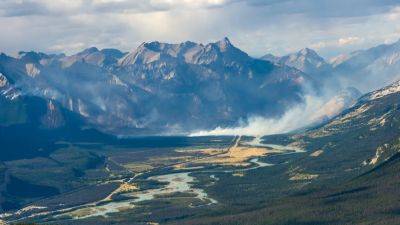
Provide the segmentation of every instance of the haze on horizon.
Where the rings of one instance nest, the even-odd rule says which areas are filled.
[[[259,56],[269,53],[281,55],[306,47],[314,49],[327,58],[360,49],[371,47],[378,44],[394,42],[400,38],[400,3],[395,0],[339,0],[335,1],[323,0],[200,0],[138,0],[134,1],[120,0],[62,0],[58,1],[46,0],[5,0],[0,2],[0,24],[3,29],[0,39],[0,51],[10,54],[14,54],[21,50],[26,51],[32,50],[54,53],[64,52],[70,54],[92,46],[103,48],[117,48],[129,52],[141,43],[155,40],[163,42],[176,43],[188,40],[205,43],[221,39],[227,35],[235,45],[253,56]]]

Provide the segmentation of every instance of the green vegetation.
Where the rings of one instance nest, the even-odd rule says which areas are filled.
[[[9,125],[25,123],[26,122],[28,118],[25,105],[20,101],[7,101],[2,97],[0,97],[0,104],[2,108],[2,110],[0,110],[0,125],[3,126],[9,126]]]
[[[163,224],[213,224],[217,225],[300,224],[400,224],[399,188],[400,152],[400,108],[398,104],[400,95],[396,94],[387,96],[379,100],[363,101],[328,123],[301,133],[263,137],[265,142],[285,145],[292,144],[305,148],[307,152],[295,154],[271,154],[259,160],[274,164],[270,167],[239,171],[244,176],[233,176],[234,172],[228,172],[234,168],[215,165],[206,165],[202,168],[193,170],[191,176],[196,177],[191,187],[204,190],[210,198],[217,200],[219,204],[210,204],[195,197],[193,193],[175,193],[158,195],[153,199],[135,203],[135,207],[108,214],[108,217],[97,216],[79,220],[69,220],[64,218],[39,217],[34,220],[40,222],[80,225],[137,224],[145,224],[151,222]],[[211,138],[187,139],[174,138],[166,139],[137,139],[135,144],[128,141],[119,143],[70,143],[54,151],[46,157],[39,157],[9,161],[5,162],[1,171],[33,185],[56,188],[60,193],[49,198],[44,196],[26,199],[16,196],[5,196],[17,204],[33,203],[53,210],[64,207],[73,207],[102,200],[115,190],[122,181],[126,182],[131,177],[137,175],[133,181],[142,191],[164,187],[166,183],[145,179],[151,176],[175,173],[173,165],[187,157],[202,157],[199,153],[189,154],[178,150],[230,146],[233,137],[228,137],[219,142],[211,141]],[[134,198],[123,192],[112,197],[114,202],[123,201]],[[159,140],[162,147],[154,147]]]

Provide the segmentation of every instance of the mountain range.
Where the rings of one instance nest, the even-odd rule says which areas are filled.
[[[399,79],[400,53],[400,40],[390,44],[383,44],[364,50],[360,50],[346,54],[342,54],[327,61],[316,53],[313,49],[306,48],[294,53],[282,56],[276,56],[268,54],[260,58],[265,60],[270,61],[276,64],[285,65],[298,69],[307,74],[314,76],[315,79],[320,79],[329,80],[328,85],[334,84],[343,87],[354,87],[364,93],[375,90],[394,82]]]
[[[400,40],[391,44],[383,44],[369,49],[357,51],[347,55],[343,55],[333,60],[334,73],[342,79],[346,77],[346,82],[359,83],[357,88],[363,91],[372,91],[389,84],[399,79],[400,59]]]
[[[57,102],[63,107],[84,117],[88,123],[97,128],[108,132],[122,134],[153,134],[180,133],[198,129],[211,129],[219,125],[233,125],[251,115],[270,116],[278,116],[293,104],[302,101],[303,85],[313,81],[308,75],[294,68],[275,65],[269,62],[251,57],[231,44],[232,43],[226,38],[220,41],[206,45],[189,42],[178,44],[168,44],[156,42],[144,43],[131,52],[123,53],[114,49],[104,49],[90,48],[71,56],[55,55],[33,52],[20,52],[16,58],[1,54],[0,59],[0,68],[2,84],[1,94],[11,101],[19,96],[31,95]]]
[[[360,94],[356,91],[348,92],[353,95],[342,95],[349,87],[367,92],[396,79],[399,66],[400,42],[388,45],[383,45],[342,56],[329,63],[311,49],[306,48],[295,53],[280,57],[269,54],[259,59],[250,56],[233,45],[227,37],[222,40],[204,45],[188,41],[180,44],[171,44],[156,42],[144,43],[130,52],[123,52],[116,49],[99,49],[92,47],[73,55],[57,54],[48,54],[37,52],[20,52],[16,58],[2,53],[0,57],[0,94],[8,101],[14,101],[22,96],[34,96],[56,104],[60,107],[79,115],[88,126],[110,133],[121,135],[183,134],[198,130],[207,130],[219,127],[235,126],[253,116],[276,118],[296,104],[304,102],[304,95],[312,90],[315,95],[324,95],[328,88],[331,104],[339,99],[341,103],[320,118],[330,118],[342,110],[352,105]],[[389,74],[383,79],[379,79],[379,74]]]

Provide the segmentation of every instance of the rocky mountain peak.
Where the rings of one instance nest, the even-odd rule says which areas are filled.
[[[95,47],[91,47],[89,48],[88,48],[77,54],[78,55],[87,55],[100,51]]]
[[[143,47],[152,51],[159,52],[163,50],[166,46],[166,44],[165,43],[161,43],[157,41],[152,41],[154,42],[145,43],[142,45]]]
[[[279,61],[279,57],[276,56],[272,54],[269,53],[261,57],[261,59],[269,61],[273,63],[277,63]]]
[[[320,74],[324,72],[330,68],[329,64],[325,62],[325,61],[322,57],[318,55],[318,53],[313,50],[308,48],[304,48],[297,52],[286,55],[281,57],[277,57],[270,54],[265,55],[261,59],[273,62],[278,64],[285,65],[295,68],[303,72],[311,75],[315,75]]]
[[[299,52],[300,54],[305,55],[312,54],[316,54],[316,52],[315,51],[311,49],[306,47],[306,48],[301,49]]]
[[[308,48],[304,48],[297,52],[292,54],[290,54],[290,56],[298,58],[300,57],[304,57],[304,59],[310,62],[315,63],[313,62],[318,62],[325,63],[325,60],[320,56],[313,50]]]
[[[39,63],[40,61],[40,60],[49,58],[49,56],[43,53],[39,52],[30,51],[28,52],[20,51],[17,58],[26,63]]]
[[[112,48],[99,50],[98,48],[94,47],[90,47],[76,54],[67,57],[63,57],[61,60],[64,67],[68,67],[76,63],[77,62],[84,62],[93,65],[100,66],[104,66],[106,67],[111,65],[117,62],[120,58],[124,56],[124,53],[116,49],[110,49]]]
[[[144,63],[146,64],[160,60],[182,60],[186,63],[195,64],[209,64],[217,61],[223,58],[227,59],[229,61],[248,58],[248,55],[240,50],[233,46],[228,38],[225,38],[219,41],[205,45],[192,42],[189,41],[178,44],[163,43],[156,41],[143,43],[136,49],[119,60],[119,65],[122,66],[132,65],[136,63]]]
[[[129,66],[135,64],[147,64],[155,61],[159,59],[161,53],[167,53],[170,46],[166,44],[158,42],[159,41],[155,41],[153,42],[144,42],[140,45],[133,51],[129,53],[124,56],[118,61],[118,65],[123,67],[125,66]]]
[[[230,41],[227,37],[224,37],[222,40],[218,41],[215,43],[219,48],[222,51],[226,51],[228,48],[233,47],[233,46]]]
[[[105,48],[107,49],[102,49],[100,52],[104,53],[103,54],[119,58],[123,56],[124,54],[124,53],[117,49],[109,48]]]

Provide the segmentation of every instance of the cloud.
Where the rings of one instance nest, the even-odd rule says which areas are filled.
[[[200,7],[205,8],[221,6],[225,5],[232,2],[233,1],[227,0],[152,0],[151,2],[156,5],[159,4],[166,5],[168,5],[172,8],[173,7],[187,7],[196,8]]]
[[[74,43],[56,44],[52,46],[49,47],[48,50],[58,52],[58,51],[62,51],[66,49],[72,49],[74,51],[78,51],[84,48],[85,47],[85,43],[79,42],[74,42]]]
[[[123,0],[3,0],[0,3],[0,24],[2,31],[0,38],[0,51],[11,53],[21,50],[59,51],[71,53],[77,49],[73,43],[82,43],[87,47],[94,46],[119,48],[124,51],[131,50],[144,41],[156,40],[175,43],[190,40],[204,43],[220,39],[226,35],[239,47],[255,56],[261,56],[269,52],[282,55],[307,46],[316,46],[323,55],[337,54],[343,51],[351,51],[355,47],[369,46],[393,38],[399,25],[396,15],[398,0],[339,0],[335,1],[321,0],[138,0],[131,1]],[[360,37],[361,41],[333,48],[333,42],[345,37]]]
[[[338,45],[341,46],[350,45],[358,42],[362,40],[361,38],[357,37],[349,37],[345,38],[340,38],[338,41]]]
[[[316,49],[333,48],[349,46],[353,45],[360,44],[364,41],[364,38],[362,38],[353,36],[351,37],[343,37],[336,40],[330,40],[317,42],[310,45],[311,48]]]
[[[119,13],[143,13],[161,11],[165,11],[177,9],[187,9],[210,8],[224,6],[234,1],[230,0],[136,0],[132,1],[126,0],[56,0],[58,1],[50,0],[3,0],[0,4],[0,16],[6,17],[39,15],[58,16],[62,15],[66,16],[71,15],[84,14]]]
[[[331,44],[327,41],[319,41],[321,42],[314,43],[309,46],[313,49],[315,49],[317,50],[325,48]]]
[[[398,6],[396,7],[391,10],[390,11],[386,16],[386,19],[390,21],[399,21],[400,19],[400,6]]]

